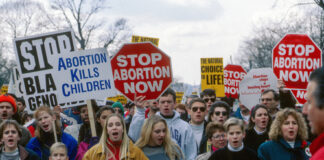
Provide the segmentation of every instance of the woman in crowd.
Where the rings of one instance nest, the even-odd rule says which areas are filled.
[[[212,104],[208,114],[208,123],[213,121],[217,122],[221,124],[225,124],[224,123],[229,117],[230,110],[230,106],[225,102],[221,101],[218,101]]]
[[[310,156],[308,147],[309,143],[306,142],[307,136],[307,130],[305,122],[301,114],[293,109],[289,109],[287,108],[277,113],[275,118],[271,126],[269,134],[270,141],[261,144],[258,150],[258,157],[262,160],[307,160]]]
[[[208,113],[208,123],[212,122],[216,122],[223,125],[225,121],[229,118],[230,108],[230,106],[225,102],[221,101],[217,101],[212,104],[210,109]],[[199,149],[199,154],[205,153],[209,151],[210,151],[208,146],[212,145],[208,141],[208,140],[207,136],[204,136],[201,141]]]
[[[258,160],[257,155],[254,151],[243,144],[243,139],[245,135],[245,126],[243,120],[235,118],[230,118],[224,123],[224,127],[226,132],[226,135],[228,142],[227,146],[214,152],[209,158],[209,160]]]
[[[244,141],[244,145],[245,145],[257,152],[258,147],[264,142],[268,140],[269,140],[269,138],[268,133],[270,128],[271,122],[271,118],[267,108],[263,105],[259,104],[252,109],[251,114],[249,121],[248,127]]]
[[[102,132],[102,128],[104,128],[104,124],[106,120],[106,119],[110,114],[115,113],[114,109],[112,107],[108,106],[102,106],[96,113],[96,117],[97,121],[96,126],[96,132],[98,136],[98,137],[89,137],[80,142],[78,147],[78,151],[76,156],[76,160],[82,160],[82,159],[84,155],[87,151],[89,149],[93,146],[98,143],[98,142]]]
[[[77,152],[77,141],[70,135],[66,133],[61,130],[60,121],[56,120],[56,117],[53,111],[47,106],[41,106],[35,111],[34,116],[35,119],[37,123],[37,125],[35,133],[35,137],[31,139],[27,145],[27,147],[37,153],[40,158],[43,159],[48,159],[50,155],[50,150],[51,145],[55,143],[56,141],[64,143],[67,146],[69,159],[74,160],[75,157]]]
[[[87,151],[82,160],[95,160],[93,159],[100,160],[116,160],[123,159],[127,160],[130,159],[143,160],[147,160],[147,158],[142,151],[131,142],[127,135],[125,123],[123,119],[120,114],[113,113],[107,117],[99,143],[97,144]]]
[[[11,160],[15,159],[22,160],[40,160],[40,159],[36,153],[29,149],[19,145],[18,142],[22,136],[22,132],[21,131],[18,123],[14,120],[6,120],[1,123],[0,128],[0,138],[2,142],[2,145],[0,149],[0,159],[3,160]]]
[[[220,124],[216,122],[212,122],[208,124],[206,128],[206,135],[211,144],[208,151],[205,153],[199,155],[196,159],[197,160],[204,160],[208,159],[211,155],[211,154],[217,150],[225,147],[227,143],[225,128]]]
[[[183,159],[183,155],[180,148],[176,143],[171,140],[169,129],[168,129],[166,121],[160,117],[156,115],[152,115],[152,116],[145,120],[144,124],[141,131],[141,136],[135,145],[142,149],[145,155],[151,160],[163,159],[164,160],[178,160]]]

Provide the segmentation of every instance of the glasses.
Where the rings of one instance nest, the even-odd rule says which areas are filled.
[[[215,102],[216,98],[205,98],[203,99],[206,103],[210,101],[212,102]]]
[[[225,138],[225,134],[221,134],[217,135],[211,137],[215,139]]]
[[[225,116],[227,115],[227,112],[225,111],[219,112],[221,111],[217,111],[213,113],[217,116],[220,116],[221,113],[224,117]]]
[[[197,112],[198,110],[198,108],[201,112],[205,112],[206,108],[204,107],[193,107],[192,110],[193,112]]]

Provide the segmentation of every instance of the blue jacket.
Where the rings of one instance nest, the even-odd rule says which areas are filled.
[[[45,147],[46,146],[41,146],[40,141],[35,137],[31,139],[27,145],[26,148],[28,148],[35,152],[41,159],[48,159],[50,155],[50,153],[49,148]],[[77,141],[70,135],[64,132],[63,133],[61,138],[62,144],[63,142],[66,146],[68,150],[68,155],[70,160],[74,160],[77,153]]]
[[[307,142],[305,146],[302,146],[302,141],[298,140],[295,141],[295,143],[294,148],[290,148],[292,147],[282,138],[280,138],[279,141],[269,141],[261,144],[258,150],[258,158],[262,160],[308,160],[310,156],[308,155],[309,151],[309,143]]]

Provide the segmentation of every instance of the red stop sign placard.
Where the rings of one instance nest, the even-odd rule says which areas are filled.
[[[313,70],[322,66],[322,58],[321,51],[309,36],[305,34],[288,34],[282,38],[279,42],[273,49],[272,59],[272,63],[273,71],[277,78],[283,80],[287,88],[292,89],[306,89],[308,83],[308,79],[310,74]]]
[[[118,51],[111,60],[111,64],[113,73],[114,81],[116,89],[126,96],[130,100],[134,101],[135,93],[137,97],[138,96],[144,95],[146,100],[156,99],[171,85],[172,81],[172,73],[171,62],[170,57],[158,48],[148,41],[144,43],[132,43],[124,44],[122,48]]]
[[[242,66],[238,65],[236,65],[228,64],[224,69],[224,80],[225,94],[227,97],[238,98],[239,88],[239,84],[240,82],[244,77],[247,73]]]

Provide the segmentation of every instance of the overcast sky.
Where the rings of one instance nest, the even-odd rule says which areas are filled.
[[[159,48],[171,57],[174,76],[183,82],[196,85],[200,83],[200,58],[219,57],[224,57],[224,68],[230,61],[230,55],[234,60],[237,56],[239,43],[251,32],[252,26],[261,19],[284,16],[288,12],[296,8],[291,6],[297,2],[290,0],[285,0],[285,2],[274,0],[175,0],[109,0],[107,4],[111,7],[106,13],[110,20],[123,17],[127,19],[135,35],[155,37],[160,39]]]

